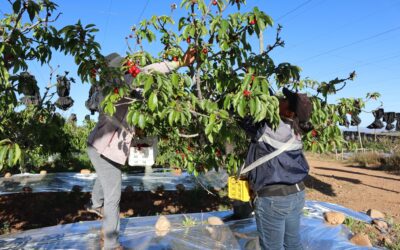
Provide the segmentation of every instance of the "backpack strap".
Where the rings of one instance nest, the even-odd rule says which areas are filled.
[[[248,172],[259,166],[277,156],[290,148],[290,147],[294,142],[296,138],[297,137],[293,135],[289,141],[288,141],[279,148],[271,153],[260,158],[249,165],[245,167],[244,168],[244,163],[241,170],[239,174],[239,176]]]

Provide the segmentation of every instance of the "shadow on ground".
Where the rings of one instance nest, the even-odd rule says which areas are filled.
[[[305,185],[307,188],[316,190],[326,195],[334,197],[336,194],[333,189],[331,184],[324,182],[311,175],[308,175],[304,181]]]

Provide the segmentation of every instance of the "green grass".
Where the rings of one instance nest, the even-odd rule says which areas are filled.
[[[362,233],[367,234],[373,245],[378,246],[384,246],[390,250],[400,250],[400,223],[391,223],[392,219],[388,219],[390,226],[388,232],[385,236],[391,239],[392,244],[388,244],[386,243],[383,245],[383,242],[379,240],[381,234],[378,229],[373,226],[363,222],[354,219],[347,216],[343,224],[346,225],[353,234]]]
[[[354,219],[350,217],[346,217],[346,218],[343,224],[346,225],[353,234],[360,233],[365,231],[366,227],[365,223]]]
[[[197,220],[196,219],[189,216],[187,216],[184,214],[183,213],[184,219],[182,222],[182,225],[185,227],[192,227],[198,224]]]
[[[357,164],[361,166],[366,167],[373,165],[380,165],[382,157],[382,155],[378,153],[374,152],[362,152],[360,153],[356,153],[349,158],[349,161]]]
[[[0,235],[5,234],[7,234],[11,232],[11,226],[8,222],[4,222],[0,224]]]

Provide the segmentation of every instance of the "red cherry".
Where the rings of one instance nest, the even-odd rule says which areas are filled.
[[[202,52],[204,53],[202,54],[207,54],[208,53],[208,49],[207,48],[203,48]]]
[[[217,5],[217,1],[215,0],[211,3],[214,5]]]
[[[216,149],[215,153],[217,157],[221,157],[222,155],[221,150],[220,149]]]
[[[254,81],[255,77],[253,74],[251,77],[251,81]]]
[[[129,60],[126,62],[126,66],[131,67],[135,65],[131,60]]]
[[[116,86],[113,91],[115,95],[116,94],[119,94],[119,90]]]
[[[318,132],[316,130],[312,130],[311,133],[312,137],[317,137],[318,136]]]
[[[176,57],[173,57],[173,61],[178,61],[178,57],[174,56]]]
[[[243,95],[246,97],[250,97],[251,95],[251,91],[250,91],[246,89],[246,90],[243,91]]]
[[[131,74],[135,73],[136,66],[131,66],[128,70],[129,73]]]
[[[187,43],[190,43],[191,41],[191,37],[189,37],[186,39]]]
[[[256,18],[255,18],[249,22],[251,26],[252,25],[255,25],[256,23]]]
[[[90,75],[93,79],[94,78],[96,77],[97,71],[94,67],[92,70],[91,68]]]

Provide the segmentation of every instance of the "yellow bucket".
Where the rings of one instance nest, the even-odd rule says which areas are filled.
[[[229,198],[246,202],[250,201],[250,198],[249,185],[247,180],[242,180],[238,179],[232,176],[228,178],[228,196]]]

